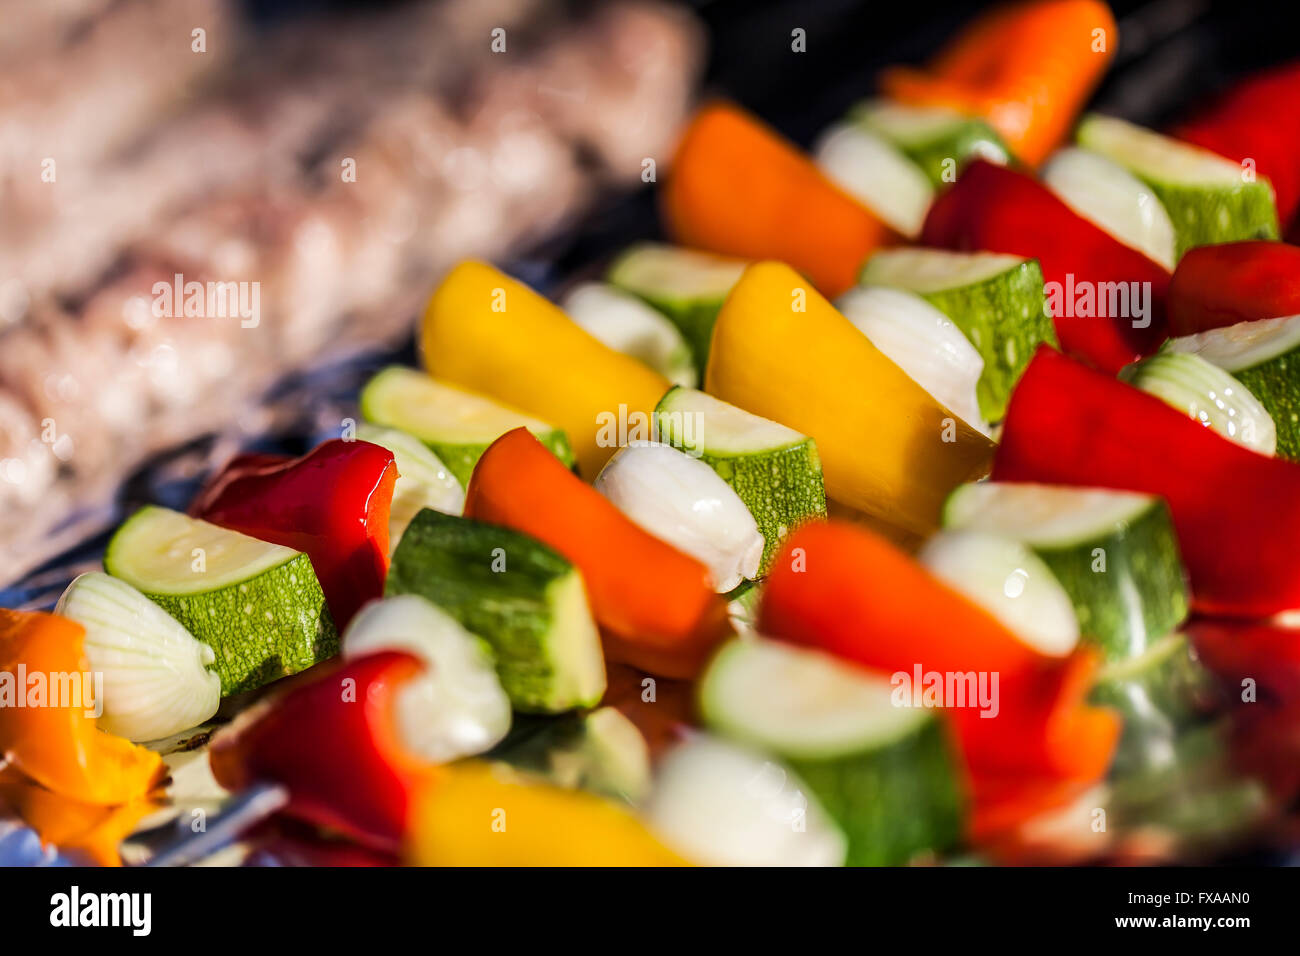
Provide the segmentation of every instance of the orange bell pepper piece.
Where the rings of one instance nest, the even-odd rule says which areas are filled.
[[[985,118],[998,132],[1020,160],[1035,167],[1066,137],[1077,115],[1109,65],[1118,43],[1117,26],[1108,5],[1098,0],[1039,0],[996,8],[977,19],[931,61],[927,68],[895,67],[883,72],[879,86],[886,95],[917,105],[943,106]]]
[[[84,856],[89,862],[102,866],[121,866],[119,845],[136,827],[142,818],[161,805],[147,796],[119,806],[110,807],[73,800],[55,793],[29,781],[16,771],[0,772],[0,805],[6,805],[40,836],[44,843],[57,846],[61,852]]]
[[[482,454],[467,488],[465,516],[514,528],[551,546],[579,567],[586,585],[593,614],[602,629],[606,656],[665,677],[693,678],[717,643],[730,632],[725,600],[714,591],[709,570],[704,564],[641,529],[601,495],[570,472],[525,428],[517,428],[500,437]]]
[[[670,231],[678,243],[744,258],[782,260],[809,277],[825,296],[833,299],[854,285],[860,268],[870,252],[894,239],[893,234],[874,214],[828,179],[807,156],[748,113],[730,104],[718,103],[702,107],[690,124],[677,149],[663,195],[663,211]]]
[[[93,712],[93,682],[83,646],[84,628],[72,621],[51,614],[0,609],[0,756],[13,769],[52,792],[75,801],[102,806],[128,804],[147,794],[162,777],[163,765],[159,754],[98,729]]]

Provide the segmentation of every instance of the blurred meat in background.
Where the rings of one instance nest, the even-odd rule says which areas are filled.
[[[383,4],[258,22],[233,0],[0,0],[0,580],[12,579],[87,535],[87,517],[149,453],[229,423],[285,374],[328,356],[399,341],[441,270],[464,256],[497,257],[539,241],[613,189],[640,184],[644,158],[663,160],[692,99],[702,53],[700,32],[688,13],[659,3],[556,4],[533,0],[448,0]]]

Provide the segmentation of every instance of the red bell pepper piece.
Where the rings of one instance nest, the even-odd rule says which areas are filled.
[[[1072,210],[1044,186],[1023,173],[978,159],[970,164],[952,187],[938,196],[927,216],[921,236],[921,244],[963,251],[989,251],[1037,258],[1050,294],[1055,288],[1064,306],[1053,319],[1063,349],[1111,373],[1156,349],[1164,338],[1164,301],[1170,273],[1141,253],[1126,246]],[[1111,315],[1108,290],[1116,283],[1145,283],[1141,286],[1129,285],[1129,302],[1135,289],[1147,295],[1147,316]],[[1090,291],[1094,305],[1076,309],[1076,292]]]
[[[1266,621],[1260,622],[1197,618],[1184,627],[1202,661],[1212,670],[1240,689],[1244,680],[1254,680],[1258,697],[1271,696],[1286,701],[1300,703],[1300,627]]]
[[[1024,804],[1015,782],[1030,780],[1039,791],[1046,781],[1086,783],[1098,780],[1109,766],[1120,731],[1119,719],[1108,710],[1087,706],[1085,701],[1098,660],[1090,650],[1063,659],[1044,656],[1020,640],[988,612],[950,588],[885,539],[856,524],[832,521],[805,524],[793,534],[774,563],[761,598],[757,628],[760,632],[832,653],[865,667],[891,674],[898,673],[982,674],[992,694],[997,707],[955,706],[947,711],[958,737],[976,804],[987,814],[993,804]]]
[[[500,437],[484,452],[476,466],[466,492],[465,516],[519,530],[551,546],[581,570],[594,617],[601,628],[606,657],[667,678],[693,678],[716,645],[731,632],[724,599],[714,591],[708,567],[637,526],[597,491],[577,477],[524,428],[517,428]]]
[[[1187,252],[1178,263],[1169,286],[1167,306],[1170,335],[1185,335],[1247,321],[1300,314],[1300,247],[1274,241],[1251,240],[1198,247]]]
[[[336,624],[340,632],[363,603],[381,596],[388,565],[389,510],[397,471],[391,451],[367,442],[335,439],[323,443],[301,458],[277,460],[267,455],[239,456],[198,495],[190,510],[194,516],[248,535],[308,553]]]
[[[1300,60],[1261,72],[1232,87],[1191,120],[1175,129],[1173,135],[1218,153],[1236,162],[1253,161],[1256,174],[1268,178],[1273,185],[1280,222],[1284,231],[1300,209]]]
[[[326,673],[301,682],[244,713],[213,740],[208,757],[217,782],[234,791],[260,781],[284,784],[289,793],[288,815],[339,831],[368,846],[390,853],[399,849],[414,799],[434,778],[436,768],[419,760],[401,744],[396,724],[395,698],[400,687],[423,669],[421,661],[403,652],[383,652],[330,666]]]
[[[1169,503],[1190,579],[1193,607],[1208,613],[1261,616],[1300,606],[1300,565],[1295,560],[1295,542],[1300,539],[1300,465],[1258,454],[1220,436],[1157,398],[1045,348],[1038,349],[1013,393],[993,469],[993,479],[1105,487],[1161,495]]]

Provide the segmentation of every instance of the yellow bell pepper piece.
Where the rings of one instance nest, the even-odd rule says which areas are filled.
[[[680,866],[688,863],[663,846],[634,814],[619,805],[592,794],[528,780],[510,769],[480,761],[468,761],[443,767],[437,782],[417,800],[407,854],[412,864],[428,866]]]
[[[426,306],[420,346],[424,365],[435,378],[488,395],[558,426],[568,434],[584,477],[591,480],[616,449],[620,421],[625,433],[648,425],[654,407],[671,385],[665,378],[641,363],[606,346],[567,317],[564,312],[531,289],[482,262],[466,260],[447,275]]]
[[[760,262],[749,266],[724,303],[715,324],[706,377],[706,391],[751,412],[782,423],[814,438],[822,461],[827,494],[836,501],[911,532],[925,533],[937,527],[943,500],[953,487],[987,474],[995,445],[929,394],[880,351],[801,276],[782,262]]]

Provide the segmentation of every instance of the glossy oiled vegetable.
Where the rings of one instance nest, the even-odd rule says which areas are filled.
[[[791,144],[741,109],[717,102],[701,109],[688,127],[678,147],[663,195],[664,212],[671,235],[683,244],[741,258],[783,260],[807,275],[825,295],[836,296],[850,287],[864,258],[890,238],[889,229],[868,209],[835,184]]]
[[[518,428],[499,439],[483,455],[467,490],[466,517],[517,529],[549,545],[576,565],[584,577],[593,612],[604,633],[606,657],[667,677],[694,677],[713,647],[730,631],[724,598],[716,593],[708,567],[643,530],[602,496],[563,467],[526,431]]]
[[[489,395],[563,429],[571,442],[584,477],[593,478],[618,444],[603,444],[602,427],[637,413],[647,421],[655,405],[670,386],[669,381],[637,360],[610,349],[567,317],[559,308],[524,285],[482,262],[464,261],[447,274],[426,307],[419,343],[425,367],[438,379]]]
[[[925,531],[937,526],[941,501],[954,486],[986,472],[993,448],[992,442],[927,393],[790,267],[769,261],[749,267],[718,315],[705,390],[754,414],[773,419],[815,439],[822,463],[828,496],[907,530]]]

